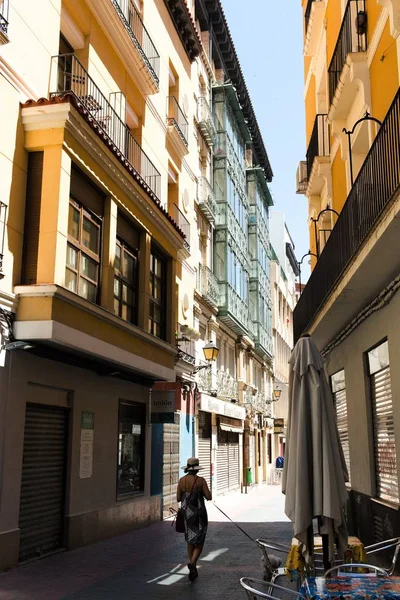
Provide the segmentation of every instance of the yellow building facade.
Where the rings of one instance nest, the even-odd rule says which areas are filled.
[[[297,176],[297,191],[306,195],[308,202],[312,273],[294,312],[295,341],[304,332],[310,333],[323,353],[336,404],[339,430],[350,475],[349,525],[352,530],[366,543],[398,535],[399,480],[400,424],[396,400],[400,382],[395,363],[400,340],[394,316],[398,303],[397,280],[400,271],[397,218],[400,206],[400,118],[399,68],[400,64],[400,3],[396,0],[302,1],[304,40],[306,139],[306,160],[300,163]]]

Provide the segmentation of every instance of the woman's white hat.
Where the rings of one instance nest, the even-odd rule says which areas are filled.
[[[194,457],[187,459],[187,464],[181,468],[186,472],[191,471],[198,471],[204,468],[200,466],[199,465],[199,459]]]

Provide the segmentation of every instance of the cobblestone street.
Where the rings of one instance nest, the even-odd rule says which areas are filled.
[[[18,568],[0,576],[0,600],[155,600],[159,599],[232,600],[246,597],[239,584],[239,577],[246,575],[262,577],[259,549],[217,510],[213,503],[208,503],[210,525],[204,553],[199,562],[199,578],[193,583],[188,582],[186,562],[186,546],[182,535],[175,533],[169,521],[155,524],[146,528],[81,549],[56,555]],[[265,537],[272,541],[290,542],[291,526],[283,512],[283,498],[279,486],[263,486],[253,488],[248,494],[233,493],[217,499],[216,504],[253,537]]]

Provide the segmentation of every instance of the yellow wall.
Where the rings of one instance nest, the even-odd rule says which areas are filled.
[[[341,0],[328,0],[326,10],[326,17],[325,17],[327,26],[326,30],[327,46],[327,66],[329,66],[333,53],[335,49],[342,21]]]
[[[391,104],[399,86],[397,47],[395,41],[390,34],[390,26],[388,19],[370,68],[372,107],[371,114],[376,118],[383,120]]]
[[[307,145],[308,145],[314,125],[316,113],[316,83],[315,76],[314,73],[311,77],[309,86],[308,88],[305,103],[306,101],[306,141]]]

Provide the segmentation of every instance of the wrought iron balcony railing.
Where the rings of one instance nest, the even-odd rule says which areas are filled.
[[[174,96],[169,96],[167,99],[168,105],[168,109],[167,124],[174,127],[177,131],[182,140],[187,147],[188,145],[188,122],[177,100]]]
[[[337,221],[294,311],[294,333],[296,341],[307,327],[338,280],[346,266],[358,251],[362,243],[371,232],[377,220],[391,201],[400,188],[400,89],[399,89],[366,158]]]
[[[210,222],[214,222],[216,214],[217,209],[217,205],[215,193],[212,187],[205,176],[198,179],[197,198],[199,207]]]
[[[351,53],[365,52],[367,49],[367,25],[366,4],[365,0],[348,0],[338,38],[328,71],[329,81],[329,100],[331,104],[348,54]]]
[[[0,32],[1,32],[6,36],[8,31],[9,7],[9,0],[0,0]]]
[[[329,126],[327,122],[327,114],[317,114],[315,120],[314,125],[306,155],[307,169],[307,179],[309,180],[313,165],[316,157],[325,157],[330,155],[330,145]]]
[[[159,84],[159,73],[160,57],[144,25],[140,15],[133,1],[131,0],[111,0],[114,6],[125,26],[131,39],[138,51],[156,83]]]
[[[78,106],[83,108],[91,117],[101,132],[107,136],[118,149],[133,169],[144,181],[159,201],[161,189],[161,176],[159,172],[134,138],[128,127],[122,120],[80,62],[74,54],[67,54],[53,57],[53,66],[57,69],[58,79],[57,91],[50,93],[51,97],[69,94],[75,98]]]
[[[190,223],[176,204],[173,204],[173,218],[176,223],[181,230],[184,235],[185,235],[184,246],[190,252]]]
[[[217,306],[218,306],[219,302],[219,284],[216,276],[209,267],[204,267],[205,284],[204,289],[204,295],[208,301]]]
[[[197,103],[197,117],[198,125],[208,144],[213,145],[216,134],[216,131],[211,110],[206,98],[204,97],[199,97]]]
[[[218,369],[217,374],[217,396],[229,400],[238,400],[238,383],[236,379],[231,375],[224,371]]]

